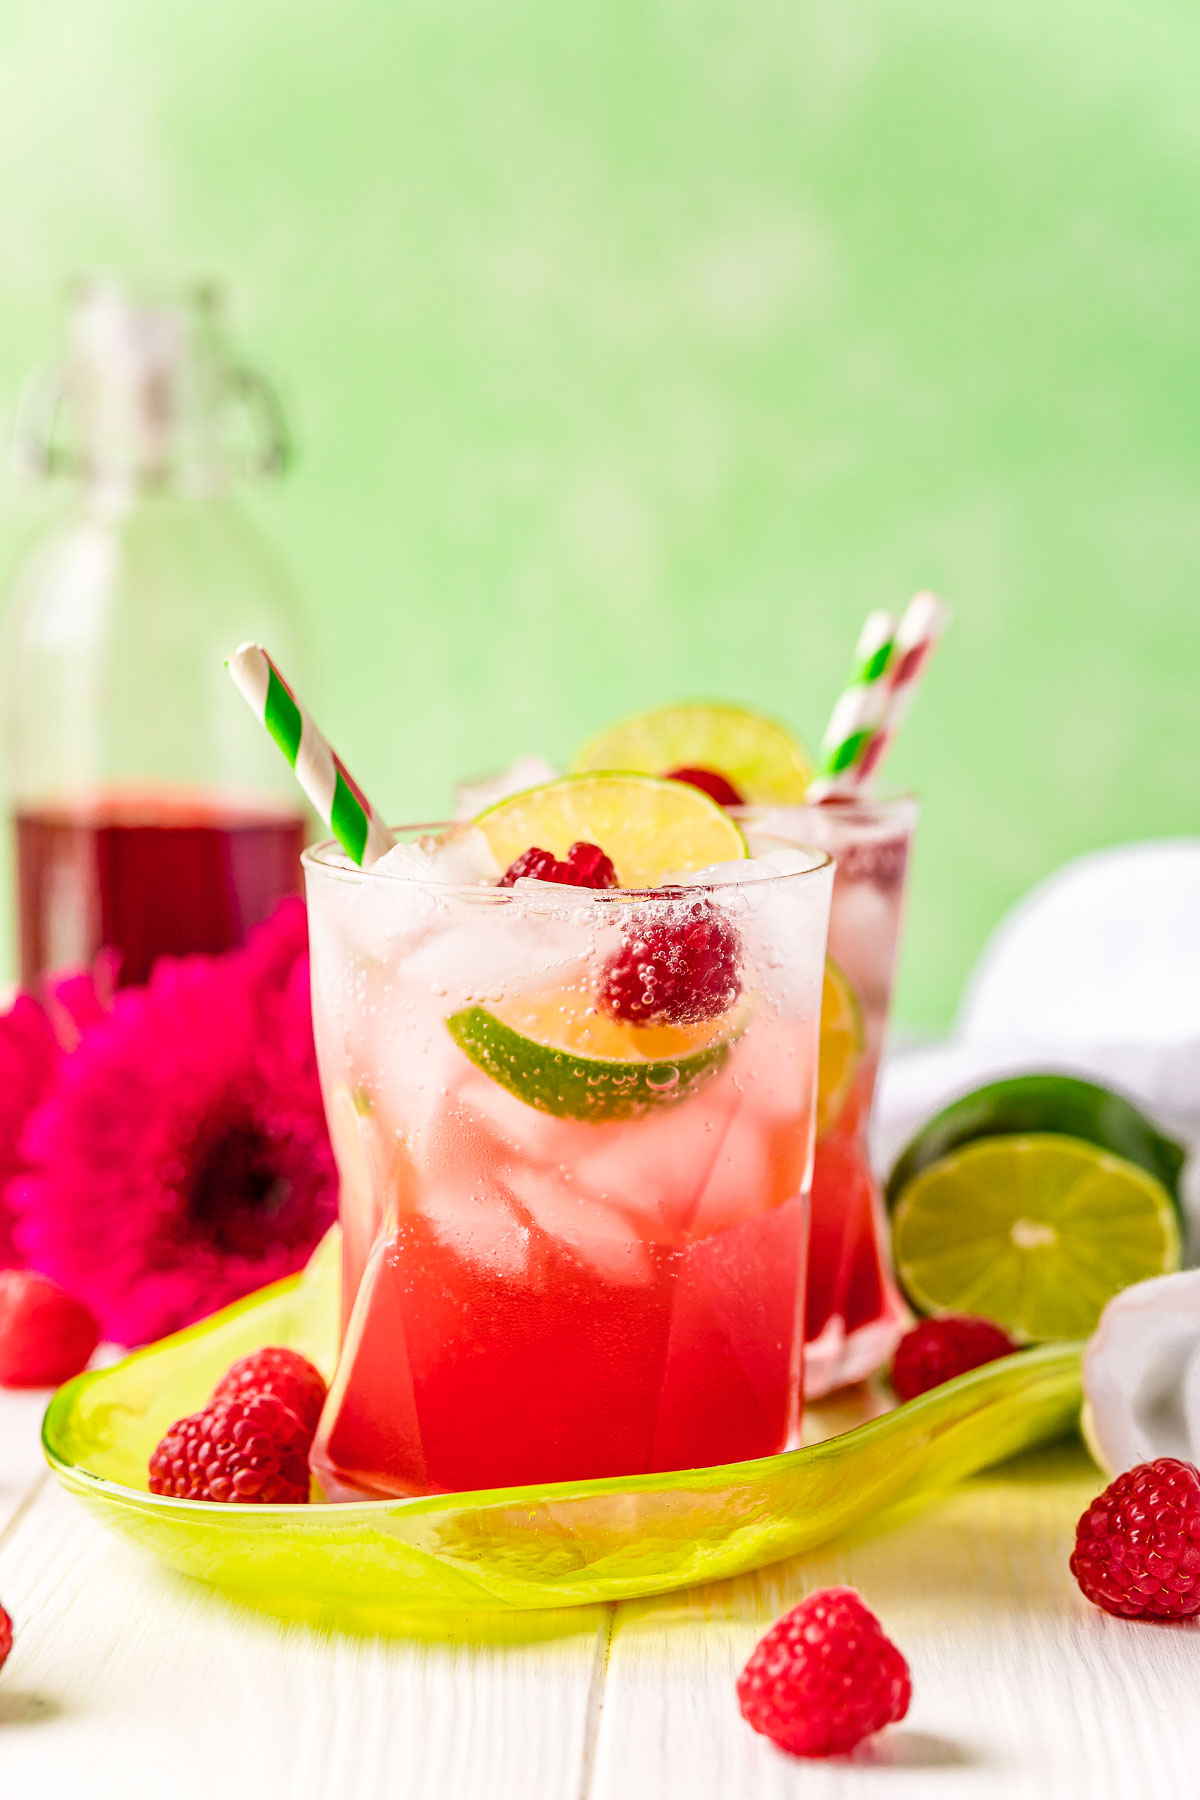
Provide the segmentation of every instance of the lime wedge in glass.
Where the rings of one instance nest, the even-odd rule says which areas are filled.
[[[917,1311],[973,1313],[995,1320],[1022,1342],[1065,1340],[1089,1336],[1109,1298],[1131,1284],[1179,1268],[1182,1243],[1175,1204],[1164,1185],[1136,1165],[1087,1142],[1053,1133],[985,1138],[950,1153],[915,1176],[898,1196],[892,1220],[895,1269],[907,1296]]]
[[[1122,1094],[1081,1078],[1054,1072],[1035,1072],[995,1081],[953,1101],[917,1132],[892,1171],[886,1190],[889,1207],[917,1174],[954,1150],[979,1139],[1005,1135],[1060,1134],[1087,1142],[1135,1164],[1163,1184],[1178,1202],[1178,1182],[1186,1154],[1182,1147],[1161,1133],[1135,1103]]]
[[[613,861],[621,888],[639,890],[659,886],[667,875],[747,858],[748,848],[741,830],[722,808],[693,786],[636,774],[607,773],[568,776],[510,797],[481,813],[473,823],[485,836],[502,870],[535,845],[562,859],[577,840],[598,845]]]
[[[827,958],[824,973],[821,1016],[816,1130],[819,1137],[836,1121],[851,1094],[861,1061],[864,1044],[863,1019],[855,993],[844,973],[832,958]]]
[[[474,1064],[526,1104],[559,1117],[604,1123],[686,1099],[721,1065],[749,1015],[745,1000],[722,1019],[691,1027],[626,1025],[599,1013],[582,995],[555,993],[489,1007],[469,1006],[448,1017],[447,1026],[457,1043]]]
[[[578,771],[627,770],[662,776],[681,768],[704,768],[726,776],[747,804],[787,804],[803,802],[813,775],[813,763],[805,747],[781,723],[750,709],[723,703],[671,704],[623,721],[599,734],[578,753],[572,766]]]

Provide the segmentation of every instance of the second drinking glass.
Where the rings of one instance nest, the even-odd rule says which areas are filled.
[[[812,1196],[812,1221],[807,1284],[806,1393],[813,1398],[872,1374],[888,1361],[904,1328],[906,1313],[892,1277],[878,1187],[872,1171],[869,1138],[872,1104],[889,1015],[903,913],[909,855],[918,807],[913,798],[859,798],[824,804],[779,808],[748,815],[752,830],[827,850],[836,860],[822,1034],[823,1063]]]

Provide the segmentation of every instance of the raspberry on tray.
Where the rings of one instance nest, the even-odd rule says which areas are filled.
[[[245,1398],[254,1393],[271,1394],[283,1402],[311,1432],[315,1432],[326,1397],[326,1382],[314,1365],[298,1352],[289,1348],[269,1346],[236,1361],[214,1389],[212,1400]]]
[[[308,1501],[310,1484],[308,1458],[313,1432],[273,1393],[255,1393],[212,1400],[204,1409],[173,1424],[150,1459],[149,1486],[152,1493],[179,1498],[237,1504],[300,1504]]]

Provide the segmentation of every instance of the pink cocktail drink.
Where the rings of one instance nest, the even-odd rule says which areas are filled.
[[[326,848],[307,855],[315,1026],[325,1098],[342,1180],[344,1311],[342,1353],[313,1456],[317,1475],[331,1498],[374,1497],[636,1473],[772,1454],[797,1438],[802,1394],[803,1304],[820,996],[831,870],[820,854],[792,855],[788,873],[747,862],[746,878],[630,896],[520,880],[514,888],[460,887],[357,870]],[[719,920],[720,943],[737,947],[724,1010],[698,1025],[620,1024],[596,1000],[631,932],[684,934],[696,918]]]
[[[806,1308],[806,1393],[813,1398],[871,1374],[887,1362],[904,1327],[905,1313],[889,1265],[886,1227],[870,1156],[869,1131],[874,1091],[886,1033],[902,920],[908,860],[917,809],[911,798],[880,800],[864,798],[773,811],[760,817],[762,829],[825,849],[837,860],[828,945],[837,992],[848,995],[859,1042],[845,1065],[839,1059],[838,1080],[827,1083],[815,1154]],[[835,1043],[840,1059],[846,1044]]]

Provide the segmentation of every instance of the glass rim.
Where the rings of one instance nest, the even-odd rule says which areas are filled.
[[[732,877],[718,881],[691,882],[647,888],[592,889],[547,883],[538,884],[548,892],[537,896],[539,900],[561,893],[564,901],[610,904],[627,900],[676,900],[685,896],[725,893],[751,886],[760,887],[806,879],[835,868],[835,855],[817,845],[788,846],[802,850],[812,860],[806,868],[750,877],[749,881]],[[532,896],[527,892],[475,883],[451,883],[428,877],[398,877],[353,864],[335,839],[327,838],[304,848],[300,857],[303,867],[355,884],[384,883],[391,886],[405,886],[435,895],[496,903],[527,902]],[[444,832],[465,821],[433,821],[392,827],[398,842],[411,841],[415,836]]]
[[[867,795],[833,801],[778,801],[745,803],[728,809],[735,818],[760,820],[775,814],[800,813],[825,817],[833,822],[842,821],[912,819],[919,813],[921,805],[920,797],[907,789],[878,795]]]

